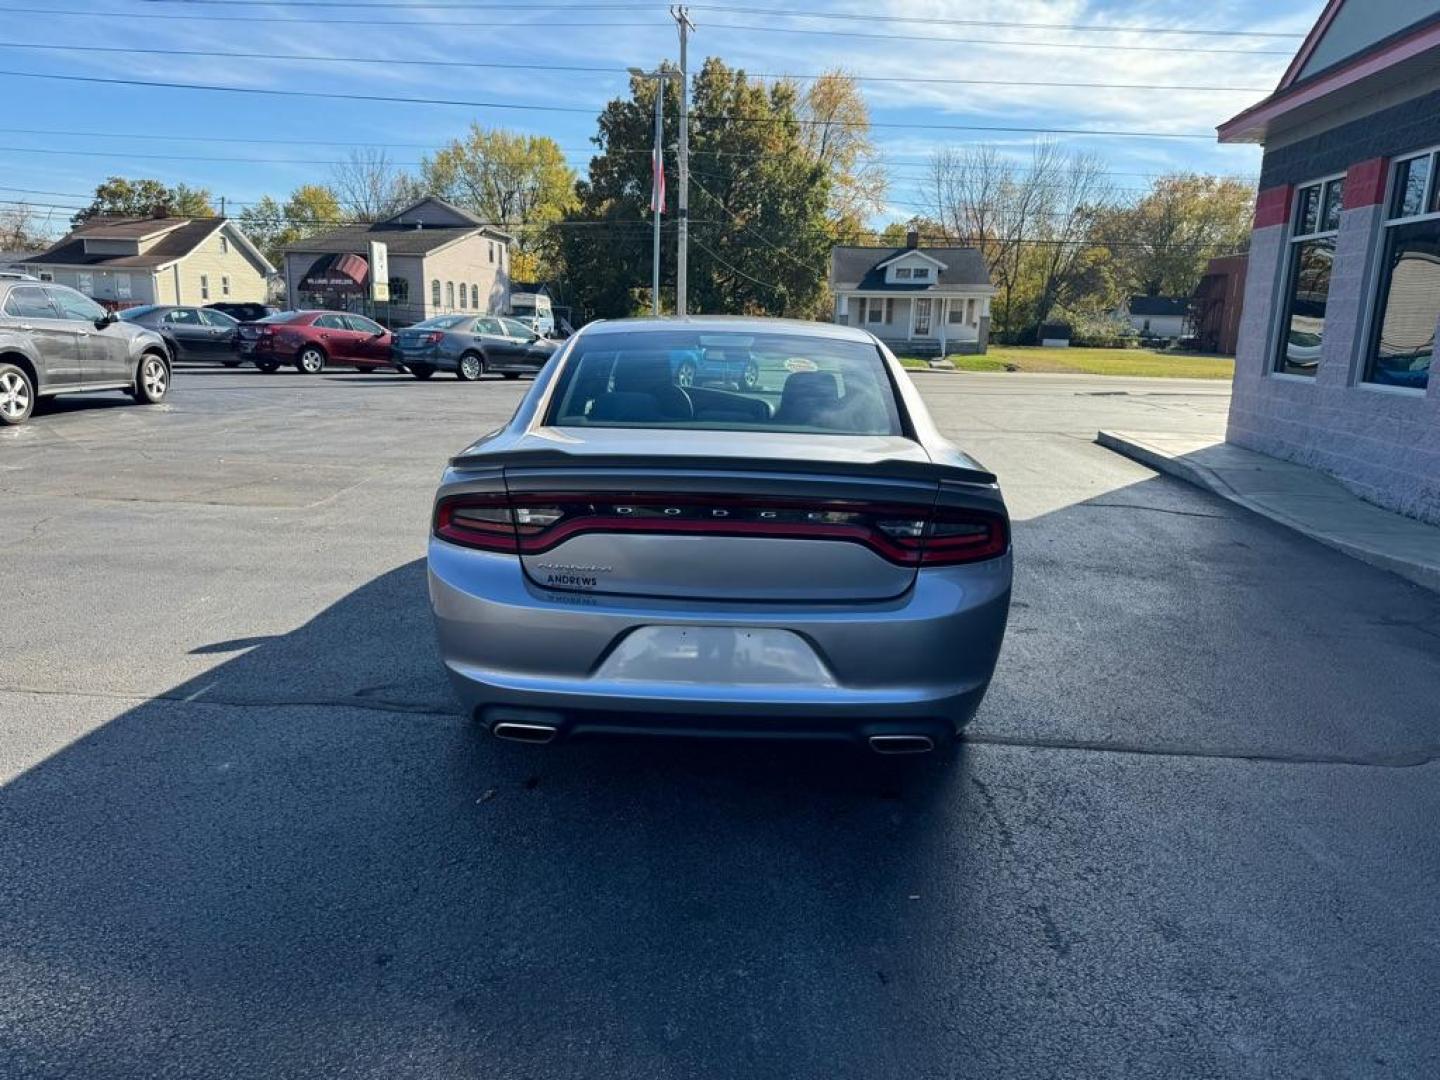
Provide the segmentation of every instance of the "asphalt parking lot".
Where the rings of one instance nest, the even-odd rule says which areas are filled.
[[[457,714],[431,642],[422,566],[429,499],[445,457],[508,416],[526,384],[338,372],[321,376],[182,369],[166,406],[139,409],[117,394],[59,400],[0,442],[0,1077],[212,1077],[1432,1077],[1440,1073],[1440,765],[1440,599],[1092,445],[1097,428],[1179,429],[1224,412],[1228,388],[1213,383],[1052,376],[916,376],[941,426],[1000,474],[1015,517],[1016,601],[995,684],[958,759],[902,766],[837,750],[588,742],[539,749],[494,742]]]

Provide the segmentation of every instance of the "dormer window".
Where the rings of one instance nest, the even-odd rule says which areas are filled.
[[[911,279],[912,275],[912,269],[907,267],[897,267],[894,271],[894,276],[896,280],[904,280]]]
[[[913,270],[913,278],[917,280],[927,280],[930,276],[930,267],[915,267]],[[904,276],[912,276],[911,273],[903,269],[897,269],[897,277]]]

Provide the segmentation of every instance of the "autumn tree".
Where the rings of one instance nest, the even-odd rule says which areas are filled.
[[[1114,208],[1100,224],[1101,239],[1112,246],[1113,271],[1118,287],[1127,294],[1191,296],[1210,258],[1246,251],[1253,215],[1255,184],[1233,177],[1179,173],[1156,178],[1148,192],[1131,206]]]
[[[283,205],[270,196],[264,196],[242,212],[238,219],[241,228],[274,265],[280,265],[285,247],[309,235],[332,228],[345,219],[335,193],[325,185],[309,184],[295,188]]]
[[[807,155],[831,177],[830,217],[838,242],[857,242],[869,217],[883,210],[889,182],[871,137],[868,107],[854,77],[837,68],[813,80],[799,96],[800,142]]]
[[[42,250],[49,244],[47,224],[44,217],[34,206],[21,202],[0,210],[0,251],[13,252],[32,252]]]
[[[484,128],[474,123],[465,137],[452,141],[422,162],[421,178],[425,190],[474,213],[482,219],[505,229],[518,237],[511,274],[518,279],[538,278],[554,257],[553,242],[555,233],[546,227],[560,220],[575,204],[575,173],[568,165],[558,144],[552,138]]]
[[[180,184],[170,187],[155,179],[131,179],[113,175],[97,186],[90,205],[75,214],[71,221],[77,225],[97,216],[152,217],[172,216],[187,217],[203,217],[216,215],[209,191]]]

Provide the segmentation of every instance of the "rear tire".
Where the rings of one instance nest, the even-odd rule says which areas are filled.
[[[505,380],[514,380],[519,378],[521,374],[520,372],[503,372],[502,375]]]
[[[434,374],[435,368],[422,365],[409,365],[408,370],[417,380],[427,380]]]
[[[303,348],[296,360],[297,367],[302,374],[313,375],[318,375],[324,372],[326,364],[325,354],[318,348],[313,346]]]
[[[485,372],[485,365],[483,357],[475,353],[465,353],[460,359],[456,370],[457,378],[463,381],[475,381],[481,378]]]
[[[0,365],[0,426],[16,426],[28,421],[33,411],[36,399],[35,389],[28,374],[17,366],[6,363]]]
[[[167,393],[170,380],[170,373],[162,359],[154,353],[148,353],[143,355],[137,368],[135,385],[131,392],[137,403],[152,405],[161,403]]]
[[[223,361],[222,363],[225,368],[236,368],[240,366],[240,361]]]
[[[255,366],[260,372],[268,374],[273,373],[279,369],[280,365],[278,361],[256,361]]]

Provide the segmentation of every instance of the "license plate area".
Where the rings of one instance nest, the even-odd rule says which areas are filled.
[[[596,672],[596,678],[608,681],[699,685],[835,687],[838,683],[810,644],[797,633],[775,628],[670,626],[636,627],[617,644]]]

